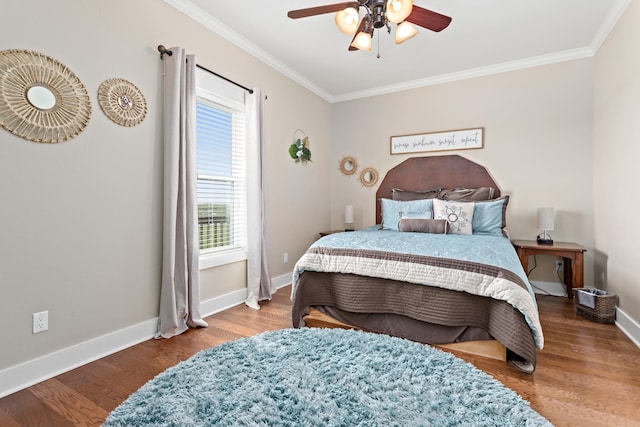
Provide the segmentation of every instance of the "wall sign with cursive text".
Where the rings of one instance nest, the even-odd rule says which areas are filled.
[[[467,149],[476,149],[483,148],[483,138],[484,128],[474,128],[440,132],[395,136],[391,136],[390,141],[390,150],[391,154],[401,154],[434,151],[458,150]]]

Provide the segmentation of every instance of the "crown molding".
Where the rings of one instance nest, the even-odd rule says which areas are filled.
[[[594,52],[589,48],[582,48],[562,52],[534,57],[498,64],[425,78],[376,88],[368,90],[347,93],[334,97],[334,102],[341,102],[413,89],[479,77],[523,69],[593,56]]]
[[[334,102],[331,95],[297,72],[244,37],[234,31],[229,27],[205,11],[188,0],[163,0],[168,4],[204,26],[261,61],[275,69],[275,70],[288,77],[317,95],[329,102]]]
[[[600,48],[608,36],[620,19],[628,7],[631,3],[631,0],[617,0],[594,37],[590,46],[595,55]]]
[[[632,0],[617,0],[589,46],[581,48],[482,67],[389,85],[365,90],[333,95],[324,90],[274,57],[218,20],[202,9],[195,5],[189,0],[163,0],[167,3],[245,51],[301,85],[330,103],[336,103],[392,93],[462,80],[507,72],[594,56],[625,11]]]

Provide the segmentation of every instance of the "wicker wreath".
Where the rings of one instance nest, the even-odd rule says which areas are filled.
[[[339,163],[339,169],[341,173],[348,176],[355,174],[358,168],[358,162],[354,157],[350,156],[344,156]]]
[[[59,61],[39,52],[26,50],[0,50],[0,126],[15,135],[31,141],[43,143],[60,143],[73,138],[83,131],[91,117],[91,102],[85,86],[75,74]],[[48,95],[49,99],[44,105],[39,103],[30,95],[38,90]]]
[[[112,78],[103,82],[98,89],[98,101],[101,108],[105,115],[111,120],[117,124],[128,127],[135,126],[142,122],[146,116],[147,110],[146,101],[141,91],[132,83],[126,80],[119,78]]]
[[[375,186],[378,181],[379,177],[379,173],[375,168],[371,167],[367,167],[362,170],[359,177],[359,180],[362,186],[367,187],[371,187]]]

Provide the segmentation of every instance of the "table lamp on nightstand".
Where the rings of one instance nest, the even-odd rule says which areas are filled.
[[[353,231],[354,229],[354,206],[352,205],[346,205],[345,208],[345,231]]]
[[[550,207],[537,208],[537,219],[538,229],[543,230],[543,233],[537,236],[537,243],[545,245],[553,245],[553,241],[546,231],[554,231],[554,209]]]

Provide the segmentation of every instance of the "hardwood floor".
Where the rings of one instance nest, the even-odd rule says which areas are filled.
[[[476,356],[457,354],[493,376],[531,402],[532,407],[558,426],[640,426],[640,350],[615,326],[595,323],[576,315],[571,300],[541,295],[538,300],[546,342],[545,349],[539,352],[537,369],[532,376],[515,370],[505,363]],[[167,368],[190,357],[198,351],[231,340],[291,326],[289,286],[280,290],[271,302],[263,303],[260,312],[241,305],[207,318],[210,327],[191,331],[169,340],[150,340],[0,399],[0,426],[99,426],[110,412],[143,384]]]

